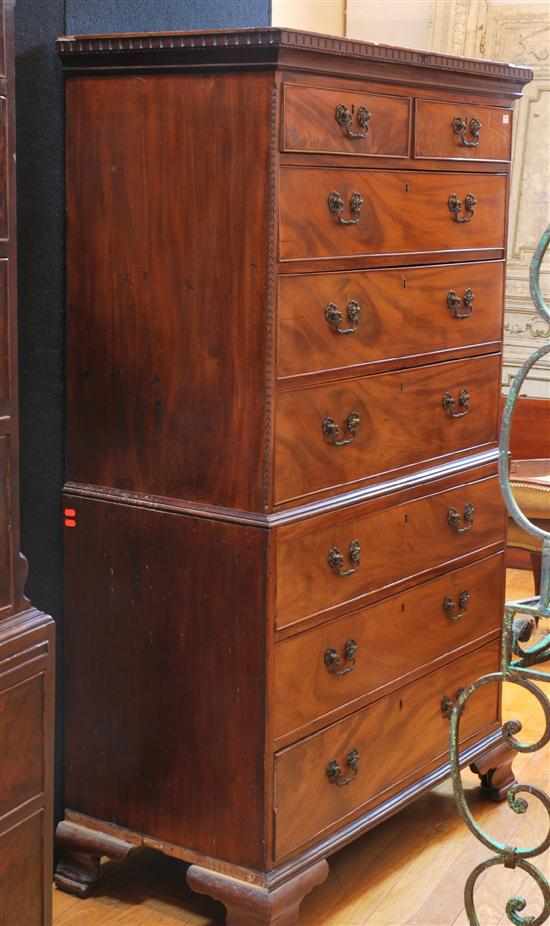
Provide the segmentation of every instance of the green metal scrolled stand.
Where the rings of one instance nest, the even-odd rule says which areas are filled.
[[[507,802],[512,811],[518,814],[526,813],[529,805],[523,794],[536,798],[545,809],[548,819],[548,830],[544,839],[534,847],[511,846],[496,841],[478,825],[468,807],[462,783],[459,761],[460,720],[469,699],[480,687],[504,681],[520,686],[534,696],[543,710],[545,726],[542,736],[534,743],[524,743],[515,738],[522,728],[516,720],[503,724],[502,735],[512,748],[521,753],[535,752],[550,742],[550,702],[536,683],[542,681],[550,682],[550,672],[535,668],[550,659],[550,632],[532,647],[520,646],[518,616],[550,620],[550,533],[530,522],[518,506],[510,488],[508,458],[510,434],[513,411],[522,386],[532,367],[550,351],[549,343],[533,353],[520,369],[510,389],[503,416],[499,450],[499,471],[502,494],[511,517],[525,530],[542,541],[542,565],[540,595],[532,598],[508,603],[505,607],[500,671],[482,677],[461,692],[452,711],[450,721],[450,760],[455,800],[460,814],[473,835],[495,854],[471,871],[465,887],[465,908],[471,926],[481,926],[476,911],[474,893],[477,880],[483,872],[496,866],[519,868],[531,876],[538,886],[542,895],[543,909],[538,916],[522,916],[527,904],[523,897],[513,897],[506,904],[506,915],[514,926],[541,926],[550,918],[550,884],[543,874],[528,860],[540,855],[550,847],[550,796],[534,786],[515,784],[507,791]],[[546,305],[540,287],[540,270],[543,258],[550,244],[550,225],[540,239],[530,266],[530,288],[533,301],[542,318],[550,324],[550,307]]]

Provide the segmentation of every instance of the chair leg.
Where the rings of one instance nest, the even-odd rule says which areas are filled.
[[[542,562],[542,556],[541,551],[533,551],[530,553],[532,569],[534,579],[535,591],[535,595],[539,595],[540,593],[541,574]]]

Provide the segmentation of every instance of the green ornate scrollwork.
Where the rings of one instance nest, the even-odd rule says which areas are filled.
[[[495,855],[481,863],[471,872],[465,887],[465,909],[471,926],[481,926],[476,910],[475,889],[480,874],[496,866],[521,869],[535,881],[542,895],[543,909],[539,915],[522,915],[528,904],[524,897],[512,897],[506,904],[506,917],[515,926],[542,926],[550,916],[550,884],[541,871],[528,860],[537,857],[550,848],[550,796],[532,785],[513,784],[507,792],[508,805],[515,814],[525,814],[530,806],[524,795],[529,795],[542,805],[548,818],[548,832],[536,846],[512,846],[499,842],[479,826],[468,806],[461,778],[459,749],[461,717],[471,696],[482,687],[506,681],[527,691],[536,699],[543,712],[545,724],[543,733],[535,743],[524,743],[516,737],[521,731],[521,723],[509,720],[502,726],[502,736],[511,748],[520,753],[535,752],[550,743],[550,702],[536,682],[550,682],[550,672],[536,667],[550,659],[550,632],[529,648],[521,645],[529,639],[531,629],[539,620],[550,619],[550,533],[530,521],[520,509],[512,492],[509,479],[509,444],[513,411],[525,380],[533,366],[550,351],[549,343],[533,353],[519,371],[510,389],[503,416],[499,448],[499,471],[502,494],[511,517],[525,530],[542,542],[542,565],[540,594],[530,599],[508,603],[504,613],[501,670],[482,677],[458,693],[450,711],[450,762],[455,800],[460,814],[473,835]],[[531,294],[537,310],[545,320],[550,322],[550,309],[545,303],[540,286],[540,266],[550,243],[550,225],[541,237],[532,261],[530,271]]]

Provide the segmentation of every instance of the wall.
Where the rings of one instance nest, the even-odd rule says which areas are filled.
[[[345,28],[345,0],[297,0],[272,0],[272,25],[338,35],[344,34]]]
[[[431,49],[434,0],[366,0],[347,0],[347,35],[361,40],[425,49]]]
[[[61,654],[62,640],[62,554],[60,496],[63,474],[63,308],[64,301],[63,242],[63,114],[61,70],[54,52],[55,39],[64,29],[64,0],[49,0],[37,16],[36,0],[18,0],[16,10],[16,99],[18,203],[21,453],[22,546],[31,566],[27,591],[36,606],[56,617]],[[61,808],[62,744],[58,737],[56,757],[57,779],[57,813]],[[58,708],[62,705],[62,692],[59,688]],[[58,709],[58,729],[61,729],[61,715]]]
[[[144,31],[177,30],[242,26],[265,26],[270,24],[270,0],[220,0],[216,2],[212,0],[66,0],[66,30],[68,34],[122,31]]]

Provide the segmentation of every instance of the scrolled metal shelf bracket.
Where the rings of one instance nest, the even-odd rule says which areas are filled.
[[[513,412],[524,382],[533,366],[550,352],[550,343],[533,353],[520,369],[510,389],[503,416],[499,447],[499,472],[502,495],[510,515],[522,528],[542,542],[542,565],[540,594],[533,598],[507,603],[505,607],[500,671],[482,677],[457,694],[454,704],[449,703],[450,724],[449,755],[455,800],[460,814],[473,835],[495,855],[474,868],[465,885],[465,909],[471,926],[481,926],[476,910],[475,889],[478,879],[483,872],[496,866],[521,869],[535,881],[542,895],[543,909],[537,916],[521,916],[527,905],[524,897],[513,897],[506,903],[506,916],[516,926],[542,926],[550,918],[550,883],[541,871],[528,860],[537,857],[550,848],[550,796],[532,785],[515,784],[507,791],[507,803],[515,814],[525,814],[530,806],[523,795],[529,795],[540,803],[546,812],[548,829],[543,839],[535,846],[512,846],[499,842],[479,826],[468,807],[461,778],[459,748],[461,718],[471,696],[481,687],[505,681],[522,688],[532,695],[542,708],[545,722],[544,732],[535,743],[526,743],[516,739],[522,728],[518,721],[507,721],[502,728],[503,739],[518,753],[535,752],[550,743],[550,702],[536,682],[550,682],[550,672],[537,667],[550,659],[550,631],[536,644],[526,647],[519,644],[525,640],[525,622],[550,618],[550,533],[530,521],[520,509],[512,492],[509,479],[509,445]],[[540,270],[543,258],[550,244],[550,224],[543,233],[532,260],[530,270],[531,295],[537,310],[544,320],[550,323],[550,307],[546,305],[540,287]]]

